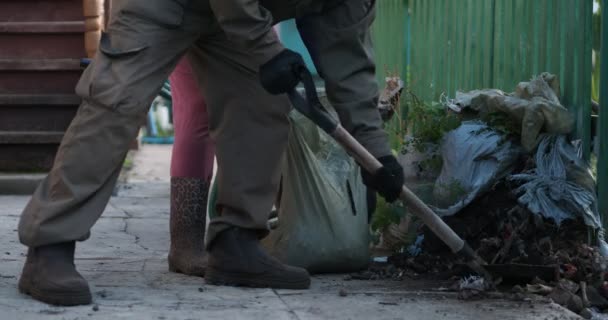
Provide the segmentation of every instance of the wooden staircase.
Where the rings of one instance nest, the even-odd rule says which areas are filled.
[[[25,172],[46,171],[51,167],[59,142],[77,110],[80,100],[74,93],[75,86],[82,72],[80,60],[86,57],[85,46],[85,25],[82,0],[0,0],[0,172]]]

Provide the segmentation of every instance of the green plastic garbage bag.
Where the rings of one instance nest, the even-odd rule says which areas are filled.
[[[362,182],[359,167],[333,139],[296,111],[290,113],[291,126],[282,181],[282,191],[278,212],[278,222],[262,243],[269,253],[285,263],[305,268],[311,273],[352,272],[366,268],[370,260],[369,246],[370,242],[366,188]],[[211,217],[215,216],[216,191],[217,187],[215,183],[210,194],[209,211]]]

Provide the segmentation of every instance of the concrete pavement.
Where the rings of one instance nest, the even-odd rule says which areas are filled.
[[[168,222],[169,202],[169,187],[166,178],[129,183],[120,187],[117,196],[113,197],[103,216],[93,229],[91,239],[77,246],[77,267],[90,282],[94,296],[94,305],[68,308],[48,306],[17,293],[16,285],[25,256],[25,248],[19,244],[16,231],[19,215],[28,198],[23,196],[0,196],[0,319],[112,319],[155,319],[159,320],[178,319],[431,319],[535,319],[578,319],[575,315],[557,305],[544,301],[510,301],[499,299],[476,301],[460,301],[454,294],[437,291],[426,283],[414,281],[344,281],[342,275],[314,276],[312,289],[304,291],[232,288],[206,285],[203,279],[173,274],[168,271],[166,259],[169,246]]]

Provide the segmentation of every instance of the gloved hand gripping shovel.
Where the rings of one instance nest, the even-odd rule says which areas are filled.
[[[381,163],[343,128],[327,111],[320,102],[316,92],[316,88],[310,72],[305,69],[300,72],[300,77],[305,89],[305,98],[295,89],[287,93],[295,109],[310,119],[333,138],[368,172],[375,172],[382,167]],[[454,253],[461,255],[466,261],[468,266],[474,271],[485,278],[488,284],[493,285],[492,278],[488,271],[483,267],[486,263],[440,218],[410,190],[404,185],[401,192],[400,198],[408,208],[428,226]]]

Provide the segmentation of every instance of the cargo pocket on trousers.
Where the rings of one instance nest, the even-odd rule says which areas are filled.
[[[309,49],[321,46],[339,46],[345,48],[349,46],[359,46],[369,35],[369,30],[375,18],[376,10],[376,0],[349,0],[329,9],[325,8],[323,12],[296,19],[297,27],[306,45]]]
[[[177,28],[181,26],[183,22],[186,9],[191,1],[192,0],[166,0],[160,1],[140,0],[129,0],[129,2],[125,4],[121,11],[124,14],[141,19],[145,21],[149,21],[157,25],[167,28]]]
[[[347,37],[353,33],[358,35],[366,32],[373,22],[375,18],[376,10],[376,0],[351,0],[344,1],[337,5],[325,7],[322,12],[296,19],[299,31],[305,33],[320,33],[321,38],[335,37],[342,38]]]
[[[342,32],[351,30],[355,32],[359,30],[364,31],[373,23],[375,17],[376,7],[376,0],[352,0],[350,1],[346,1],[326,14],[329,15],[324,20],[331,23],[327,28],[334,31],[340,31]]]
[[[141,54],[148,48],[147,44],[132,37],[125,36],[118,33],[102,33],[99,49],[100,55],[95,59],[91,70],[85,71],[90,73],[85,75],[89,82],[88,89],[88,94],[95,103],[101,106],[114,110],[121,109],[124,113],[133,114],[140,114],[133,108],[139,105],[137,98],[133,95],[131,81],[135,81],[128,69],[134,67]]]
[[[129,37],[115,36],[117,37],[111,36],[107,33],[103,32],[101,36],[100,43],[100,52],[110,59],[118,59],[130,56],[135,55],[146,49],[148,46],[144,43],[135,39]]]

